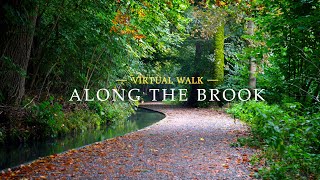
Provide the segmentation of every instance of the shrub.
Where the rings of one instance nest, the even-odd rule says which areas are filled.
[[[81,111],[77,111],[69,113],[66,116],[66,120],[64,125],[68,128],[68,131],[80,131],[82,132],[88,130],[86,129],[95,128],[100,128],[100,126],[103,121],[100,117],[99,115],[87,110],[79,110]]]
[[[53,102],[53,97],[51,97],[49,101],[44,101],[32,107],[32,115],[30,119],[29,117],[29,123],[37,127],[41,131],[40,133],[47,137],[49,136],[51,137],[55,137],[63,132],[64,132],[68,131],[64,125],[65,117],[64,119],[64,114],[62,110],[62,105],[56,102]]]
[[[21,118],[20,119],[12,118],[17,116],[6,115],[6,120],[1,124],[0,131],[0,143],[13,142],[22,142],[30,140],[61,136],[71,132],[82,132],[94,128],[100,128],[101,125],[111,124],[115,125],[118,123],[124,123],[127,118],[134,112],[134,103],[121,102],[117,103],[109,102],[92,102],[88,104],[80,104],[76,105],[72,104],[64,104],[65,110],[60,103],[55,101],[53,97],[48,98],[50,99],[38,103],[34,103],[31,107],[20,112]],[[16,113],[16,111],[12,111],[12,112]]]
[[[133,112],[134,114],[134,110],[131,104],[127,103],[115,102],[114,103],[108,102],[94,102],[94,101],[88,103],[89,109],[99,115],[102,120],[101,124],[102,123],[109,123],[107,124],[117,123],[118,121],[122,121],[127,119]]]
[[[258,139],[262,147],[265,151],[265,157],[270,160],[268,165],[270,169],[265,169],[260,172],[264,177],[274,179],[285,179],[298,177],[305,178],[319,178],[320,169],[318,165],[320,164],[320,139],[320,112],[311,114],[307,112],[302,112],[302,105],[296,102],[288,103],[283,103],[281,106],[277,105],[269,105],[264,102],[260,102],[248,101],[250,102],[236,104],[227,111],[242,120],[248,123],[251,128],[253,138]]]

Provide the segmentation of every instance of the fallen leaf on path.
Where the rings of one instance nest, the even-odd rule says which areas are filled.
[[[48,179],[44,176],[40,176],[40,179]]]
[[[229,167],[229,165],[227,164],[222,164],[223,167],[228,169]]]

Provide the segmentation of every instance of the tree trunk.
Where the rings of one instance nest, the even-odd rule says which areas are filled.
[[[198,106],[197,99],[197,89],[199,89],[199,85],[197,84],[192,84],[187,104],[187,106],[193,107],[197,107]],[[201,62],[202,50],[202,46],[201,41],[197,41],[196,44],[196,48],[195,55],[194,64],[199,64]],[[200,76],[199,71],[199,69],[195,68],[197,69],[193,69],[194,73],[193,72],[193,77],[198,77]]]
[[[1,9],[0,20],[1,18],[0,37],[0,53],[1,58],[0,67],[0,71],[2,75],[0,77],[0,91],[4,99],[4,104],[9,105],[16,105],[20,104],[25,92],[25,85],[26,73],[30,57],[30,54],[33,41],[35,22],[36,24],[36,16],[34,12],[23,13],[23,8],[21,2],[17,1],[11,1],[5,2],[1,1],[0,7]],[[6,4],[12,6],[14,10],[18,11],[25,16],[26,22],[13,23],[12,20],[5,16],[6,9],[4,7]]]
[[[254,57],[250,57],[249,62],[249,82],[248,87],[249,85],[249,90],[250,90],[252,94],[254,94],[254,90],[256,87],[256,76],[255,76],[257,65],[256,66],[256,61]],[[247,34],[251,36],[255,35],[254,34],[254,22],[251,20],[249,20],[247,24]],[[253,46],[253,43],[250,39],[248,42],[248,46],[251,47]]]
[[[313,99],[312,103],[313,101],[313,103],[316,102],[320,102],[319,94],[320,95],[319,93],[320,89],[320,83],[318,83],[316,88],[314,92]]]
[[[215,46],[214,53],[215,60],[214,61],[214,79],[218,81],[214,83],[216,84],[214,85],[218,85],[223,83],[224,77],[224,24],[222,23],[217,29],[217,30],[214,41]]]

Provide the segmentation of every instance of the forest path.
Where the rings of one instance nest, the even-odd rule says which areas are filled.
[[[235,142],[239,136],[245,136],[247,133],[247,127],[238,121],[235,121],[226,114],[218,110],[190,108],[184,108],[154,103],[149,103],[142,106],[151,109],[166,113],[166,118],[155,124],[142,130],[128,134],[123,136],[86,146],[76,150],[71,150],[61,154],[51,156],[37,160],[29,165],[23,166],[11,172],[0,175],[0,179],[9,176],[13,178],[22,177],[32,178],[65,179],[71,179],[75,178],[79,179],[251,179],[252,173],[248,158],[254,153],[254,149],[246,148],[230,147],[230,143]]]

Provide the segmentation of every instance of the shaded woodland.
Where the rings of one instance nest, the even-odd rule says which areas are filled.
[[[252,135],[246,139],[240,139],[234,146],[248,145],[261,148],[263,153],[256,158],[266,159],[266,167],[259,171],[262,178],[280,179],[298,177],[315,179],[319,178],[320,150],[320,108],[319,104],[320,80],[320,0],[283,0],[279,1],[259,0],[212,1],[208,0],[153,0],[149,1],[135,0],[108,0],[96,1],[92,0],[34,1],[0,0],[0,142],[4,144],[14,142],[18,143],[41,138],[62,136],[71,132],[108,125],[124,120],[132,113],[137,102],[127,101],[123,103],[110,101],[102,102],[72,103],[68,101],[74,89],[127,88],[135,88],[134,84],[116,82],[120,79],[127,80],[134,76],[174,76],[201,77],[218,80],[217,82],[200,85],[176,85],[175,88],[185,88],[189,90],[188,101],[185,105],[196,107],[224,106],[228,102],[197,102],[195,93],[198,88],[239,89],[265,89],[264,97],[267,102],[233,102],[227,111],[247,123],[252,129]],[[86,95],[81,91],[81,98]]]

